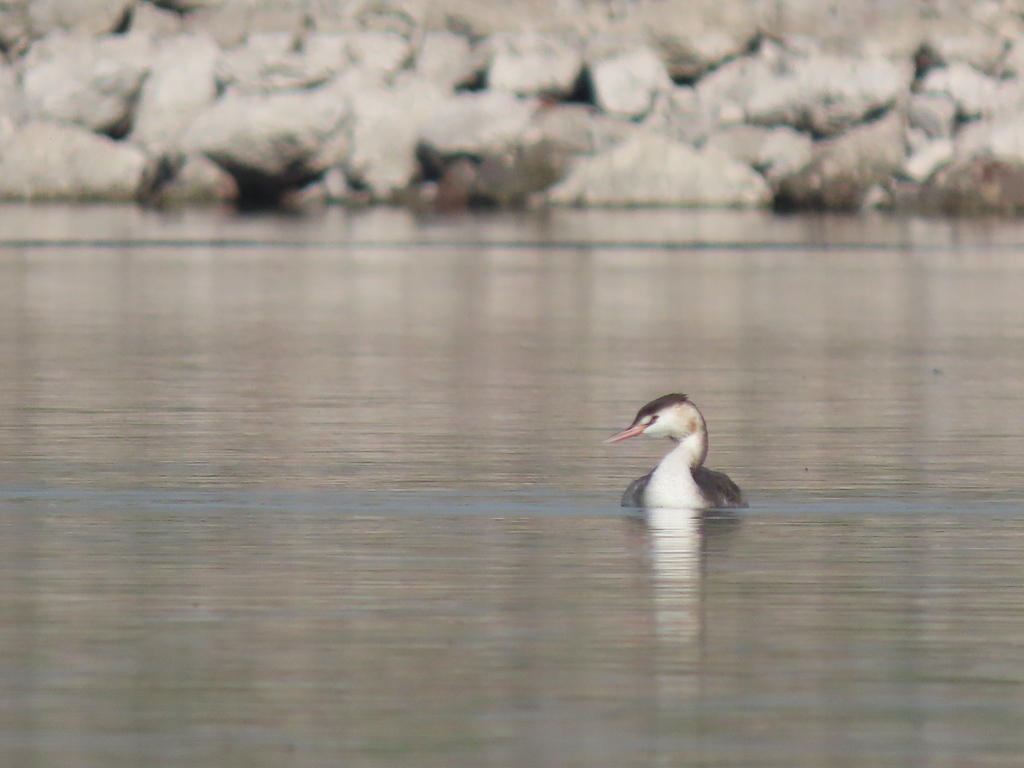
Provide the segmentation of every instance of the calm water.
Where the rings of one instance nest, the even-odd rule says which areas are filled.
[[[1021,766],[1024,741],[1024,224],[769,216],[749,213],[611,212],[421,220],[390,210],[296,218],[141,213],[130,208],[0,208],[0,766],[18,766],[616,767]],[[711,427],[710,466],[730,472],[753,502],[737,517],[658,516],[641,523],[616,508],[620,491],[665,450],[653,440],[602,446],[649,398],[684,390],[700,405]]]

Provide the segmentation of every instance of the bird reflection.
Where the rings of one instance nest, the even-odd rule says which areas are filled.
[[[726,545],[741,521],[736,513],[702,510],[656,509],[648,509],[637,521],[645,535],[649,574],[653,593],[654,625],[657,647],[656,673],[658,680],[659,697],[689,696],[698,693],[705,632],[703,602],[704,579],[709,559]]]

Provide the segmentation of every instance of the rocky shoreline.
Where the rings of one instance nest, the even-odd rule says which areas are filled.
[[[646,0],[628,1],[306,0],[11,0],[0,5],[0,198],[7,200],[133,200],[156,205],[235,204],[240,206],[400,204],[437,211],[468,206],[695,206],[849,210],[871,207],[930,213],[1024,213],[1024,4],[1017,2],[852,2],[839,5],[803,0]]]

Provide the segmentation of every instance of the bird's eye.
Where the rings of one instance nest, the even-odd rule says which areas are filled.
[[[650,425],[656,422],[658,418],[658,414],[655,414],[650,417],[647,423]]]

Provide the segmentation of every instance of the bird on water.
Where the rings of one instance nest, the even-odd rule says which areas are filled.
[[[667,437],[676,444],[654,470],[632,482],[623,495],[621,505],[627,507],[696,509],[740,508],[748,506],[740,489],[726,474],[703,467],[708,449],[708,433],[704,417],[685,394],[667,394],[648,403],[639,410],[630,427],[606,439],[604,443],[616,443],[642,434],[654,437]]]

